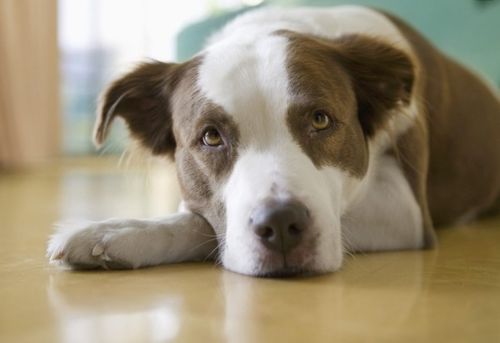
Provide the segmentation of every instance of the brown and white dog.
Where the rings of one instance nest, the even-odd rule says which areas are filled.
[[[345,251],[372,251],[427,248],[435,244],[434,225],[447,225],[475,217],[498,201],[500,194],[500,101],[494,90],[465,68],[441,53],[420,35],[400,20],[384,13],[362,7],[349,6],[330,8],[263,9],[241,15],[212,38],[209,45],[194,58],[184,63],[147,62],[113,83],[104,95],[96,123],[95,140],[101,145],[115,116],[124,118],[133,136],[154,154],[167,156],[175,160],[183,197],[180,213],[162,219],[148,220],[109,220],[58,232],[50,239],[48,253],[52,260],[83,268],[135,268],[175,262],[207,259],[216,248],[217,258],[227,269],[250,275],[271,276],[332,272],[340,269]]]

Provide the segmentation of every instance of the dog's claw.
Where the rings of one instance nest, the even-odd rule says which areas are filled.
[[[93,257],[96,257],[101,261],[100,264],[102,268],[107,270],[110,269],[115,269],[113,265],[113,259],[105,252],[105,248],[103,244],[101,243],[97,243],[93,248],[91,253]],[[124,268],[119,268],[122,269]]]
[[[104,247],[101,243],[97,243],[92,250],[92,256],[97,256],[95,257],[102,255],[104,252]]]
[[[105,253],[104,252],[101,256],[101,259],[107,262],[112,261],[112,259]]]

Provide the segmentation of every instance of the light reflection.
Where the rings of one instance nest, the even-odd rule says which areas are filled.
[[[426,265],[422,254],[418,252],[409,252],[398,256],[389,253],[372,259],[368,256],[356,256],[355,259],[363,259],[354,270],[349,270],[349,260],[340,272],[317,277],[281,279],[259,279],[226,272],[221,275],[225,298],[224,333],[227,342],[234,343],[259,342],[267,340],[290,342],[304,336],[304,332],[314,331],[314,336],[320,341],[331,341],[336,337],[364,337],[369,330],[390,334],[392,329],[387,324],[387,319],[391,317],[391,325],[404,326],[417,318],[423,327],[432,326],[426,315],[429,310],[425,297],[425,271],[432,266],[435,256],[429,254]],[[403,270],[400,265],[406,265]],[[288,325],[289,321],[295,324]]]
[[[70,343],[107,342],[127,342],[156,341],[161,342],[171,340],[177,336],[179,329],[179,323],[178,318],[167,309],[157,309],[146,312],[109,314],[94,315],[89,317],[74,317],[68,316],[60,322],[60,329],[61,341]]]
[[[59,278],[60,275],[52,275],[49,280],[48,291],[48,300],[56,316],[61,341],[70,343],[87,342],[127,342],[156,341],[160,342],[172,340],[179,334],[181,324],[179,313],[181,306],[181,300],[176,297],[160,296],[156,293],[150,294],[145,293],[131,292],[133,299],[123,293],[123,289],[118,289],[116,295],[108,294],[109,290],[105,290],[102,294],[90,288],[78,287],[72,289],[71,279]]]

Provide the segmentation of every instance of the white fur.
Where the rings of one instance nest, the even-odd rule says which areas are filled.
[[[389,155],[371,160],[370,168],[360,192],[349,208],[342,216],[342,233],[347,249],[353,251],[371,251],[409,249],[423,248],[423,227],[421,210],[408,183],[395,159]]]
[[[208,49],[217,48],[219,44],[242,42],[246,44],[252,44],[263,36],[268,35],[276,30],[286,29],[308,34],[312,34],[332,38],[351,33],[359,33],[371,35],[384,40],[409,52],[410,46],[394,24],[381,14],[369,8],[351,5],[331,7],[302,7],[285,9],[281,8],[265,8],[260,10],[249,12],[235,19],[219,32],[212,37]]]
[[[410,53],[409,45],[393,24],[381,14],[366,8],[354,6],[332,8],[266,9],[249,13],[237,18],[212,38],[211,43],[203,52],[204,58],[199,70],[198,86],[206,97],[222,107],[232,116],[240,131],[240,143],[237,160],[227,182],[218,195],[225,201],[227,225],[222,253],[222,262],[228,269],[247,274],[259,274],[269,272],[261,259],[261,245],[247,227],[251,211],[266,198],[293,198],[303,202],[310,211],[314,225],[309,229],[317,236],[316,245],[304,259],[304,267],[312,271],[320,272],[337,270],[341,265],[344,248],[342,238],[352,250],[370,250],[416,248],[422,245],[422,222],[420,210],[398,165],[394,160],[379,156],[391,140],[383,133],[370,142],[370,167],[367,176],[361,180],[336,167],[316,168],[310,159],[294,141],[287,127],[285,119],[290,99],[286,66],[287,40],[283,37],[271,34],[277,29],[286,29],[333,38],[349,33],[363,33],[378,37]],[[70,232],[56,234],[50,242],[48,251],[52,258],[71,264],[88,264],[105,266],[114,261],[135,267],[202,258],[214,249],[213,233],[204,226],[200,230],[175,216],[164,220],[141,221],[133,220],[100,222],[80,227]],[[391,124],[392,139],[412,125],[418,111],[417,103],[413,100],[409,107],[396,114]],[[199,245],[204,247],[193,253]]]
[[[280,199],[295,199],[308,206],[315,225],[309,228],[311,236],[317,237],[316,244],[303,262],[308,269],[320,272],[337,270],[341,266],[343,252],[340,231],[340,213],[336,205],[340,203],[342,181],[347,175],[334,167],[327,171],[318,170],[298,146],[290,142],[289,144],[273,145],[265,150],[248,149],[239,159],[225,188],[225,196],[227,215],[226,242],[223,251],[222,263],[229,269],[248,274],[256,274],[269,272],[261,262],[262,246],[253,231],[248,228],[248,222],[251,212],[267,198]]]
[[[253,274],[267,272],[260,261],[261,244],[248,227],[248,219],[252,210],[267,198],[292,198],[301,200],[312,211],[316,226],[309,229],[318,234],[318,246],[311,252],[309,269],[320,271],[331,271],[339,268],[342,261],[342,245],[340,233],[340,213],[336,212],[341,184],[340,179],[348,175],[334,168],[337,177],[329,178],[316,168],[292,138],[285,121],[289,100],[286,61],[287,39],[277,36],[268,36],[249,43],[245,40],[237,43],[230,41],[231,48],[229,58],[223,42],[208,49],[200,72],[199,85],[207,97],[224,108],[236,120],[240,133],[240,148],[238,160],[224,190],[224,197],[227,215],[226,236],[222,259],[225,267],[242,273]]]

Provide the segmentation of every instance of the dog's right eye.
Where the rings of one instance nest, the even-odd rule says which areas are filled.
[[[319,130],[323,130],[328,128],[331,124],[331,120],[327,113],[325,111],[321,110],[317,110],[313,112],[311,122],[314,129]]]
[[[223,140],[219,132],[214,128],[209,128],[204,131],[202,138],[202,143],[207,146],[215,147],[219,146],[223,144]]]

